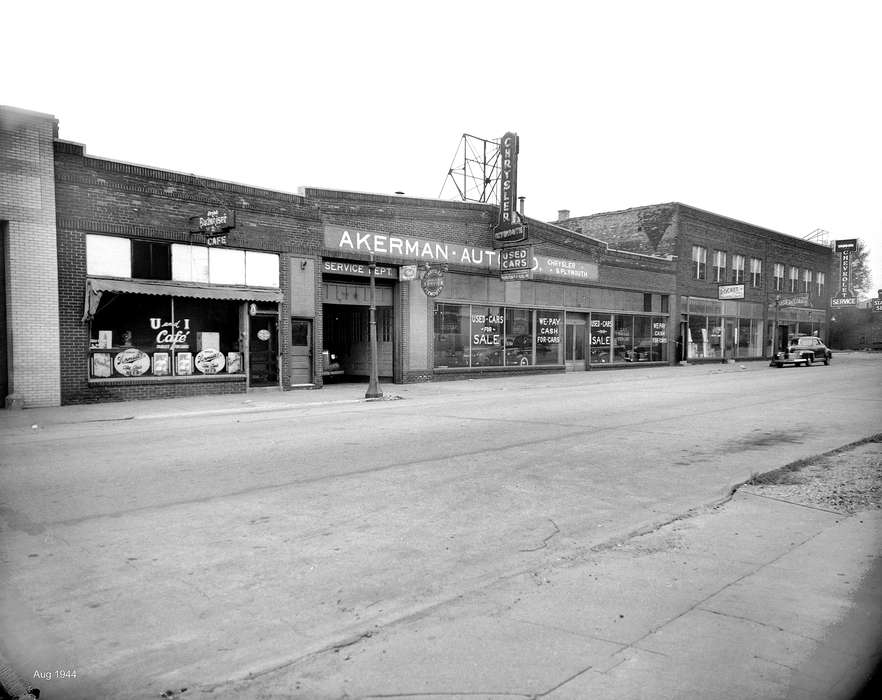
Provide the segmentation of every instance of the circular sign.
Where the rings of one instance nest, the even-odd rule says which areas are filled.
[[[437,297],[443,290],[445,281],[443,273],[440,269],[431,268],[424,273],[421,279],[421,286],[426,295],[430,297]]]
[[[198,353],[195,359],[195,366],[202,374],[216,374],[223,370],[225,363],[224,355],[218,351],[213,349],[205,349]]]
[[[265,341],[269,340],[271,335],[269,329],[262,329],[258,331],[257,336],[261,341]]]
[[[150,358],[143,352],[135,348],[130,348],[115,355],[114,360],[114,366],[117,372],[122,375],[135,377],[140,376],[149,370],[150,366]]]

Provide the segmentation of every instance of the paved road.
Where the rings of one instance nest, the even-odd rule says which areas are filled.
[[[574,560],[591,549],[672,520],[692,508],[724,497],[734,483],[797,459],[809,457],[880,431],[882,362],[856,354],[839,358],[829,367],[771,369],[761,364],[713,366],[497,379],[411,387],[383,387],[405,397],[399,401],[274,406],[259,412],[131,415],[131,406],[120,403],[116,421],[106,408],[96,422],[58,422],[33,429],[13,421],[0,427],[4,442],[0,504],[3,569],[0,627],[21,630],[16,640],[4,639],[3,649],[17,668],[76,668],[79,676],[65,697],[155,697],[166,688],[212,689],[221,696],[230,683],[345,644],[387,624],[451,605],[468,591]]]

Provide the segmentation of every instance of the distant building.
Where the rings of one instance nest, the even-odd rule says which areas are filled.
[[[669,203],[571,218],[568,210],[561,210],[557,225],[608,243],[612,248],[676,261],[676,288],[671,313],[677,320],[677,359],[684,361],[769,358],[776,335],[779,346],[792,335],[817,335],[826,340],[829,334],[830,280],[833,255],[829,247],[678,203]]]

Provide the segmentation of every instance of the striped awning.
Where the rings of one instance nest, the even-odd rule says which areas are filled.
[[[252,301],[277,303],[282,301],[282,293],[280,289],[261,288],[227,285],[214,285],[156,280],[139,280],[99,277],[89,277],[86,282],[84,316],[83,322],[93,317],[104,292],[143,294],[163,296],[198,298],[206,299]]]

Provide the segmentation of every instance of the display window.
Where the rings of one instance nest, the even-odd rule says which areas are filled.
[[[560,365],[560,327],[562,312],[558,310],[507,308],[493,305],[445,304],[438,303],[434,310],[434,351],[436,368],[499,367],[547,365]]]
[[[239,340],[239,302],[207,299],[165,297],[152,295],[105,292],[90,324],[89,376],[94,379],[132,377],[154,377],[229,374],[242,374],[244,370]]]
[[[590,321],[590,337],[589,341],[590,347],[589,361],[593,364],[603,364],[611,362],[612,317],[610,314],[598,314],[592,313]]]

